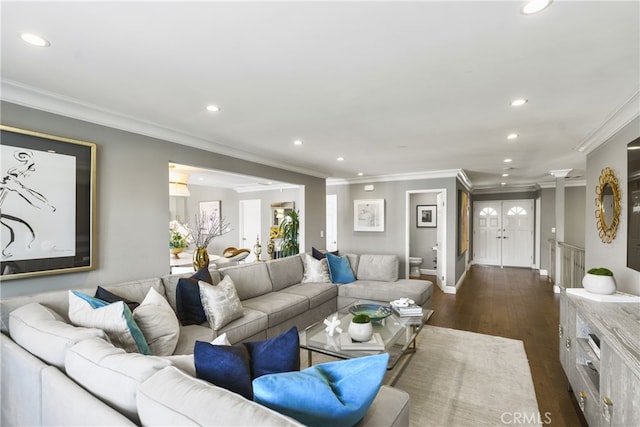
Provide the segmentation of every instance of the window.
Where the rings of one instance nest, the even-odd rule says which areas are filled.
[[[484,208],[480,211],[480,216],[497,216],[497,212],[495,209],[488,207]]]
[[[510,208],[508,212],[507,211],[507,215],[512,216],[526,216],[527,214],[527,210],[519,206],[515,206],[515,207]]]

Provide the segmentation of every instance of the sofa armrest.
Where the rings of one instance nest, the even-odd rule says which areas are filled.
[[[402,390],[382,385],[374,401],[363,419],[357,425],[357,427],[378,427],[382,426],[401,427],[405,427],[409,426],[410,412],[410,398],[409,394]]]

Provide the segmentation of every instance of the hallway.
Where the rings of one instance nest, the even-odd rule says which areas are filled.
[[[558,337],[559,311],[559,295],[553,293],[552,285],[539,277],[537,270],[474,265],[467,273],[465,280],[456,295],[445,294],[436,286],[434,290],[432,308],[434,312],[429,321],[430,325],[452,328],[522,340],[529,360],[542,422],[545,422],[545,414],[549,413],[550,425],[559,426],[586,426],[584,419],[577,412],[579,408],[567,390],[567,380],[559,362]],[[422,276],[429,280],[435,279],[430,276]]]

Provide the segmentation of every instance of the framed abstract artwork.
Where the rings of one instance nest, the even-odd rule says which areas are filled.
[[[221,200],[216,200],[214,201],[205,201],[199,202],[199,208],[200,214],[204,220],[201,224],[202,226],[202,231],[206,232],[211,229],[214,220],[217,221],[221,221]]]
[[[417,205],[416,208],[416,224],[418,228],[430,228],[437,227],[437,216],[436,205]]]
[[[2,144],[0,148],[0,165],[2,176],[0,182],[1,250],[0,277],[4,280],[91,270],[95,268],[95,230],[96,144],[0,125]]]
[[[383,232],[384,228],[385,212],[384,199],[367,199],[363,200],[354,200],[354,231],[364,231]]]

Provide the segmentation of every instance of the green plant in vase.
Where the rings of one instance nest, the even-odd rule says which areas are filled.
[[[606,295],[615,294],[617,287],[613,272],[607,268],[602,267],[598,268],[593,268],[589,269],[583,278],[582,282],[583,288],[592,293]]]
[[[292,210],[286,214],[279,226],[279,234],[282,238],[282,242],[280,250],[281,255],[285,257],[295,255],[299,253],[299,243],[298,239],[299,229],[299,211]]]

